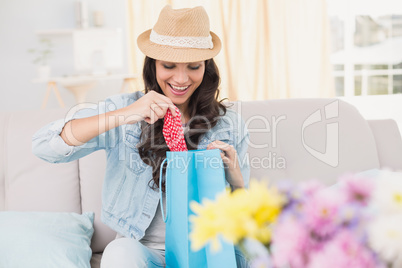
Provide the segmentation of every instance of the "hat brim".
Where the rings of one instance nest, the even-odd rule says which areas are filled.
[[[147,56],[154,59],[164,61],[181,63],[186,62],[195,62],[210,59],[217,55],[221,49],[221,42],[218,36],[214,33],[210,32],[212,39],[213,45],[213,49],[202,49],[192,48],[176,47],[161,45],[151,42],[149,37],[152,30],[150,29],[138,36],[137,41],[138,46],[143,53]]]

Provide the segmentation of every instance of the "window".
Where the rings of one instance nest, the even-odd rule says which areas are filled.
[[[337,96],[358,96],[392,94],[402,94],[402,6],[399,0],[327,0],[331,31],[331,61],[333,68]]]

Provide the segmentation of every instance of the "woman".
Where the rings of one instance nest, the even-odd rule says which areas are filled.
[[[218,148],[222,150],[221,156],[224,163],[226,180],[233,190],[246,186],[249,179],[249,167],[247,162],[239,161],[244,159],[247,149],[247,134],[243,122],[235,112],[228,110],[217,100],[218,96],[219,74],[213,58],[220,50],[221,45],[218,37],[209,30],[209,19],[203,7],[173,10],[169,5],[162,10],[154,28],[145,32],[138,37],[138,46],[146,56],[143,72],[146,93],[138,92],[113,96],[96,107],[81,110],[65,120],[56,121],[38,131],[33,138],[33,150],[36,155],[50,162],[66,162],[74,160],[100,149],[106,149],[107,167],[102,196],[102,221],[118,233],[117,238],[106,247],[102,258],[101,267],[161,267],[165,266],[164,255],[165,226],[161,218],[158,189],[159,181],[159,169],[168,149],[162,133],[163,119],[168,110],[175,116],[180,116],[176,112],[176,107],[180,110],[182,124],[185,129],[185,141],[188,149],[211,149]],[[248,267],[246,260],[237,252],[238,267]]]

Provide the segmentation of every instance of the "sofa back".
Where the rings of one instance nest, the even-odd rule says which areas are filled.
[[[250,134],[249,157],[251,168],[251,178],[262,179],[267,179],[274,183],[284,179],[289,179],[293,181],[298,181],[310,179],[317,179],[327,184],[334,183],[338,177],[343,175],[347,172],[351,172],[384,167],[389,167],[402,169],[402,160],[395,164],[388,161],[398,156],[402,158],[402,143],[396,123],[389,120],[385,124],[389,134],[376,131],[377,135],[393,136],[392,143],[380,138],[383,142],[382,146],[399,148],[387,152],[382,149],[383,157],[389,158],[380,163],[375,136],[367,120],[362,117],[355,107],[343,101],[336,99],[287,99],[283,100],[252,101],[235,103],[233,109],[242,115]]]

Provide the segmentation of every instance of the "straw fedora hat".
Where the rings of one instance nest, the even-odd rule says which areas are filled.
[[[209,18],[204,8],[200,6],[199,7],[182,9],[173,9],[169,4],[163,8],[153,29],[148,30],[138,36],[137,43],[141,51],[147,56],[154,59],[172,62],[193,62],[206,60],[212,58],[218,54],[221,48],[221,41],[217,35],[210,31]]]

